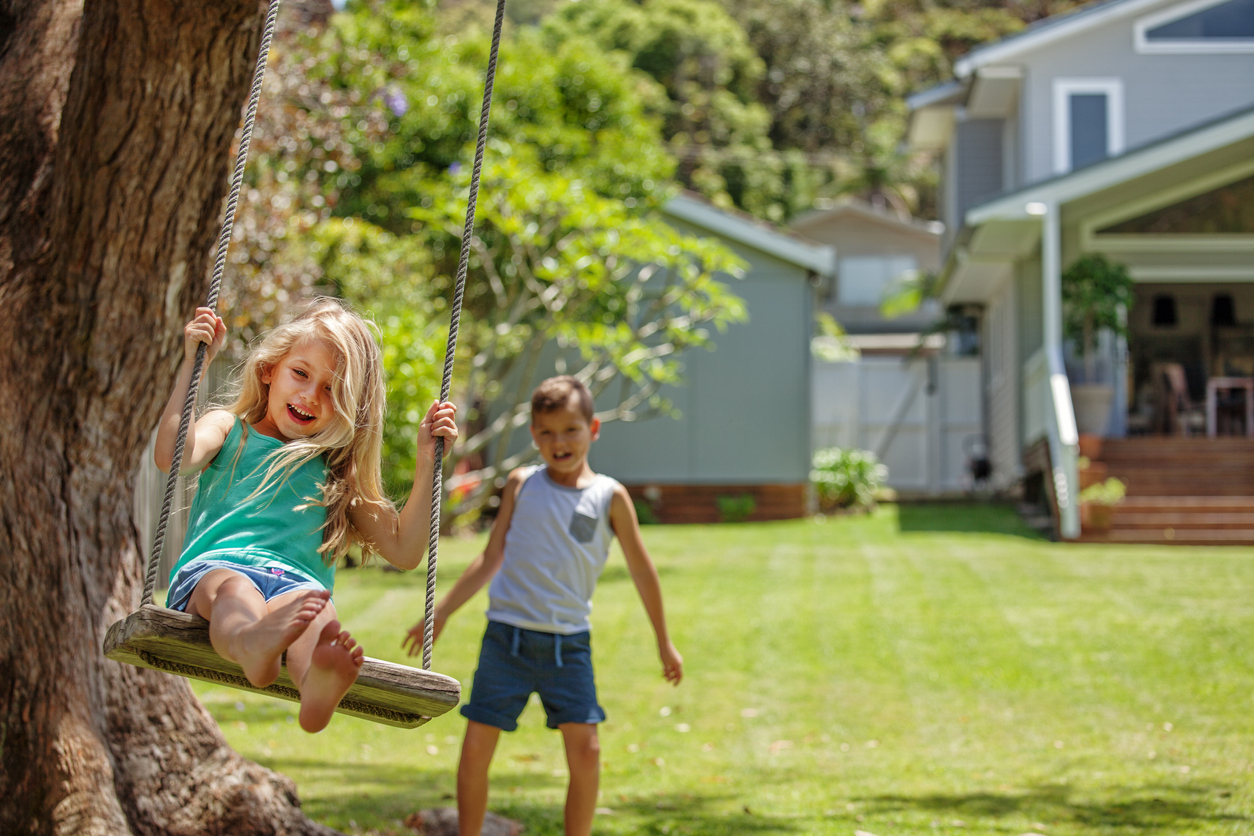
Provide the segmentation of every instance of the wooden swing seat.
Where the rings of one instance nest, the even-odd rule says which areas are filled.
[[[146,605],[109,628],[103,644],[105,656],[115,661],[299,702],[299,694],[284,665],[276,682],[264,688],[255,687],[245,677],[239,666],[220,657],[212,648],[209,637],[209,622],[198,616],[151,605]],[[401,728],[415,728],[455,707],[460,699],[460,683],[445,675],[366,657],[356,682],[337,707],[337,712]]]

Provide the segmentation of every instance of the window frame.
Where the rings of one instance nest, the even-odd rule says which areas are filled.
[[[1192,0],[1185,4],[1151,14],[1134,21],[1134,48],[1137,53],[1146,54],[1243,54],[1254,53],[1254,38],[1217,38],[1150,40],[1147,35],[1150,30],[1223,4],[1230,0]]]
[[[1125,122],[1123,81],[1119,78],[1055,78],[1053,84],[1054,114],[1054,136],[1053,161],[1055,174],[1065,174],[1073,170],[1071,155],[1071,124],[1070,95],[1075,94],[1104,94],[1107,98],[1107,158],[1115,157],[1125,150]]]
[[[840,257],[838,262],[835,298],[837,305],[848,308],[876,308],[882,303],[885,291],[899,278],[906,273],[919,270],[919,260],[915,255],[907,253],[855,253]],[[876,262],[882,269],[882,280],[879,299],[873,302],[861,301],[849,301],[845,295],[852,289],[848,282],[847,271],[851,262]],[[891,262],[911,263],[906,269],[894,272],[895,265]]]

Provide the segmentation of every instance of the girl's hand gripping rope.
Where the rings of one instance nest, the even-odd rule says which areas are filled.
[[[459,436],[456,421],[456,406],[450,402],[437,402],[433,403],[420,424],[417,437],[417,450],[430,461],[434,462],[435,448],[435,439],[440,436],[445,440],[445,455]]]
[[[203,343],[207,344],[206,364],[212,361],[224,344],[226,332],[225,324],[212,308],[201,307],[197,309],[195,318],[185,326],[184,332],[185,340],[185,360],[190,363],[194,362],[198,344]]]

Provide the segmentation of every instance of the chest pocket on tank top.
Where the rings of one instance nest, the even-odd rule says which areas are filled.
[[[569,533],[577,542],[586,544],[592,542],[596,534],[598,518],[594,516],[590,516],[577,509],[573,512],[569,526]]]

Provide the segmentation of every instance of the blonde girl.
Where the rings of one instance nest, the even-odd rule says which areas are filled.
[[[289,674],[301,693],[300,725],[311,733],[323,729],[360,670],[364,651],[338,622],[331,598],[336,561],[356,542],[365,555],[376,553],[401,570],[419,566],[428,537],[435,439],[456,440],[455,409],[451,403],[433,403],[418,429],[414,492],[400,513],[382,492],[381,457],[385,391],[378,345],[367,323],[333,299],[319,299],[295,320],[268,333],[245,361],[238,396],[228,408],[207,411],[189,427],[180,472],[200,474],[182,556],[172,571],[167,606],[201,615],[210,622],[210,639],[218,654],[239,664],[252,684],[265,687],[277,678],[285,651]],[[155,463],[167,473],[172,464],[181,409],[189,387],[198,343],[206,343],[210,361],[224,342],[226,327],[212,309],[200,308],[185,329],[185,359],[158,428]]]

